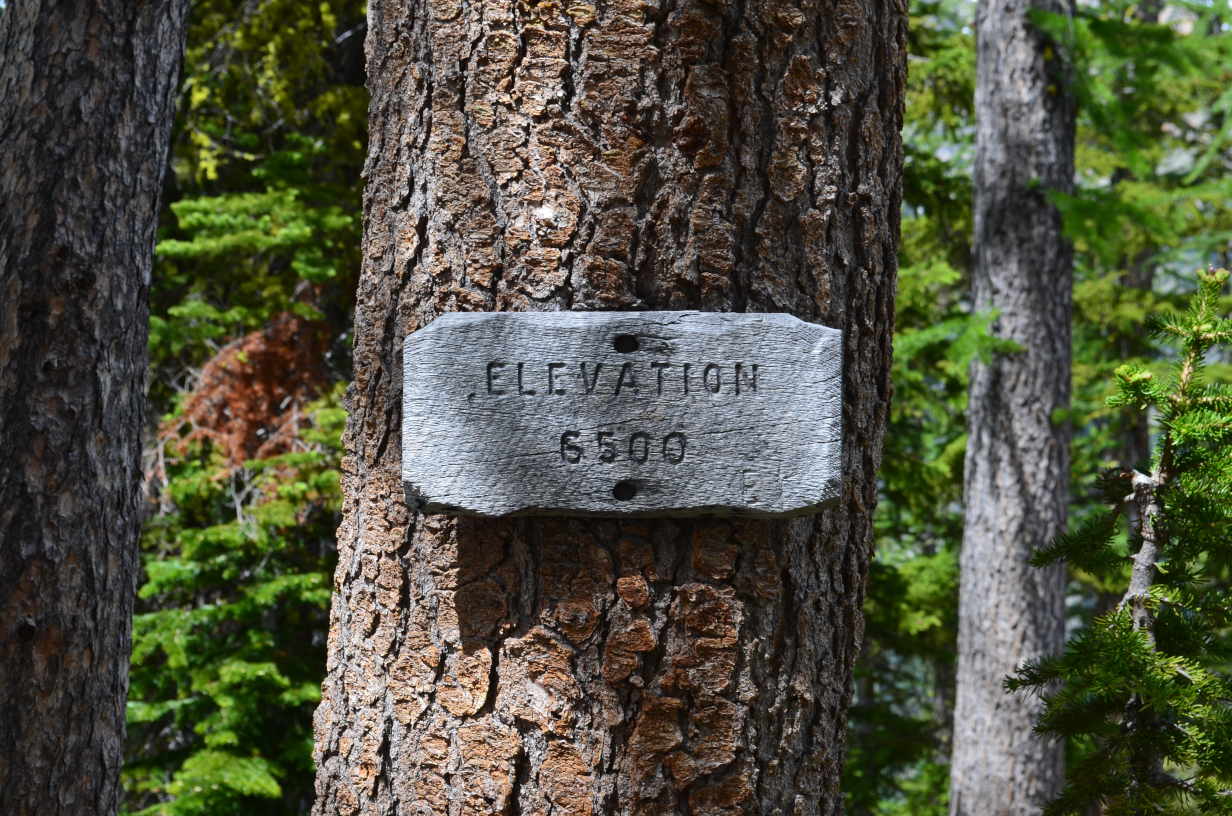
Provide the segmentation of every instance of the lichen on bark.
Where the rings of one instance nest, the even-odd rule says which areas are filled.
[[[899,2],[615,2],[610,4],[375,0],[370,7],[368,54],[372,98],[366,210],[366,258],[358,296],[355,356],[328,675],[317,719],[318,814],[837,813],[852,665],[858,646],[889,383],[901,178],[906,5]],[[401,345],[405,336],[448,310],[616,309],[785,311],[844,331],[844,487],[838,508],[792,521],[484,519],[415,516],[405,505],[400,474]]]

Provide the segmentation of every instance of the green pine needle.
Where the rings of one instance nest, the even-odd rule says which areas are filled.
[[[1103,580],[1119,578],[1128,560],[1113,547],[1124,517],[1134,521],[1129,533],[1135,576],[1123,603],[1068,642],[1065,653],[1030,661],[1004,683],[1008,692],[1034,691],[1046,704],[1035,728],[1040,734],[1094,746],[1070,770],[1065,787],[1044,812],[1048,814],[1082,814],[1092,802],[1103,802],[1105,814],[1232,814],[1232,684],[1227,673],[1232,663],[1232,605],[1227,586],[1232,553],[1232,390],[1205,381],[1207,355],[1212,347],[1232,340],[1232,322],[1217,313],[1220,292],[1229,278],[1227,270],[1199,271],[1199,286],[1186,311],[1155,315],[1146,322],[1152,334],[1179,346],[1179,357],[1166,383],[1151,371],[1131,363],[1118,367],[1109,406],[1157,406],[1161,436],[1150,474],[1110,470],[1097,479],[1097,487],[1109,510],[1089,516],[1073,531],[1057,537],[1049,548],[1036,552],[1031,563],[1040,567],[1064,561]]]

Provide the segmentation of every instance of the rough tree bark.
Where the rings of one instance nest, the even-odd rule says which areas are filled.
[[[118,808],[140,526],[140,443],[143,426],[149,283],[160,187],[170,134],[188,12],[188,0],[15,0],[0,14],[0,744],[0,812],[7,814],[110,814]]]
[[[640,813],[839,813],[846,716],[858,643],[889,386],[901,181],[906,3],[899,0],[754,0],[738,4],[621,0],[601,6],[515,0],[373,0],[367,49],[371,93],[365,262],[358,294],[354,384],[349,389],[343,512],[324,696],[316,718],[317,814]],[[456,519],[407,513],[399,468],[401,351],[404,336],[449,310],[648,309],[787,311],[845,332],[844,485],[841,506],[822,515],[784,522]]]
[[[1040,709],[1038,698],[1005,695],[1001,683],[1024,659],[1062,650],[1064,643],[1064,569],[1035,570],[1028,564],[1032,548],[1045,546],[1064,528],[1068,497],[1069,425],[1052,419],[1053,411],[1069,407],[1073,252],[1063,237],[1060,213],[1045,199],[1046,190],[1073,190],[1074,107],[1058,47],[1031,25],[1026,14],[1033,8],[1068,14],[1063,0],[979,0],[976,22],[977,49],[974,267],[973,298],[977,310],[999,310],[993,333],[1018,342],[1025,350],[972,364],[965,478],[966,518],[962,548],[957,680],[951,772],[951,814],[958,816],[1000,816],[1036,814],[1063,780],[1063,746],[1038,739],[1031,732]]]

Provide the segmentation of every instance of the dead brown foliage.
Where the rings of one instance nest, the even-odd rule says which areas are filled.
[[[309,423],[301,411],[304,404],[317,396],[324,381],[322,360],[330,339],[325,325],[285,312],[273,318],[267,327],[230,342],[205,364],[196,390],[185,403],[182,414],[161,426],[158,441],[182,452],[191,441],[207,441],[223,452],[228,468],[238,468],[248,459],[261,459],[294,450],[300,429]]]

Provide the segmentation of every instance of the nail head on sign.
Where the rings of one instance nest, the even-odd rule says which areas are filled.
[[[815,512],[837,502],[841,486],[842,402],[842,333],[789,315],[682,312],[555,312],[547,313],[449,313],[410,335],[404,345],[402,464],[404,487],[410,506],[425,512],[488,516],[517,514],[681,516],[712,515],[783,517]]]
[[[623,334],[616,336],[614,342],[614,347],[617,352],[624,354],[635,352],[639,349],[639,342],[636,336],[629,334]]]

